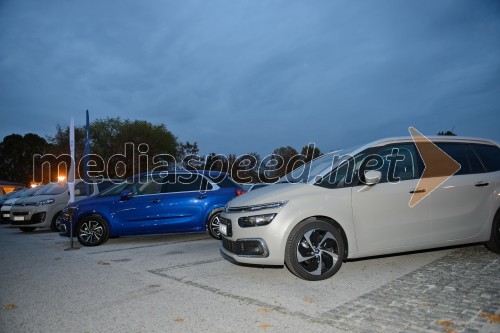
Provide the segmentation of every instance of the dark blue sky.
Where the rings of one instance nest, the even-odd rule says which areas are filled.
[[[273,0],[77,1],[0,0],[0,139],[9,134],[33,132],[43,136],[54,133],[56,124],[69,124],[70,117],[75,117],[76,125],[84,125],[84,110],[89,109],[92,119],[117,116],[165,124],[182,141],[199,141],[201,153],[245,153],[253,150],[266,155],[279,146],[290,145],[298,149],[310,142],[315,142],[322,151],[355,145],[387,136],[408,135],[408,127],[413,126],[426,135],[454,128],[459,135],[484,137],[500,141],[500,1],[344,1],[322,0],[309,1]]]

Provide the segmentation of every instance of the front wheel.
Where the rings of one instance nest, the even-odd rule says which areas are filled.
[[[107,222],[101,217],[97,215],[93,215],[91,216],[82,218],[77,224],[77,228],[76,235],[79,243],[85,246],[97,246],[102,244],[108,240],[109,236],[109,230]]]
[[[290,271],[297,276],[303,279],[313,281],[317,281],[326,279],[334,275],[340,268],[344,259],[344,243],[340,231],[330,223],[315,219],[310,219],[299,223],[292,231],[287,242],[285,256],[285,264]]]
[[[60,223],[57,221],[62,212],[60,211],[61,212],[57,212],[53,218],[50,226],[50,230],[55,232],[56,231],[60,231]]]
[[[20,230],[24,232],[32,232],[37,228],[35,227],[19,227]]]
[[[217,211],[213,213],[212,213],[209,218],[207,224],[207,228],[210,236],[215,239],[220,240],[221,238],[219,227],[219,222],[220,222],[219,218],[222,212],[223,211]]]
[[[490,239],[485,245],[489,250],[495,253],[500,253],[500,209],[495,215],[494,221],[493,222],[491,234]]]

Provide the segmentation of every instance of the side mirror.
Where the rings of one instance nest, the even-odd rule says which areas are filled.
[[[120,194],[120,200],[125,200],[131,197],[132,197],[133,194],[131,190],[123,190]]]
[[[374,170],[370,170],[365,172],[365,184],[369,186],[372,186],[376,184],[381,180],[382,174],[380,171]]]

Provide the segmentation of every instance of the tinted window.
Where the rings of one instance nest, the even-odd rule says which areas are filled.
[[[203,175],[212,181],[212,182],[216,184],[220,187],[223,188],[230,187],[234,188],[235,187],[240,187],[239,185],[234,182],[234,180],[225,173],[215,174],[214,173],[208,174]]]
[[[183,174],[179,175],[169,175],[170,177],[174,177],[174,181],[169,180],[163,187],[162,192],[167,193],[181,192],[196,191],[203,191],[210,190],[213,188],[206,178],[198,174]]]
[[[383,167],[379,169],[382,173],[381,183],[389,181],[395,183],[401,181],[420,178],[420,170],[418,160],[418,155],[415,146],[412,144],[401,144],[397,145],[391,145],[381,148],[377,153],[383,160]]]
[[[458,143],[439,143],[436,145],[440,148],[452,158],[461,165],[461,169],[454,174],[459,175],[479,173],[484,172],[484,169],[476,154],[471,148],[470,144]]]
[[[500,148],[490,145],[486,145],[474,144],[470,146],[476,152],[483,164],[487,172],[491,172],[500,170]]]
[[[82,181],[75,185],[75,196],[87,196],[86,183]]]
[[[99,192],[101,192],[113,185],[116,184],[109,180],[105,181],[104,181],[97,183],[97,185]]]

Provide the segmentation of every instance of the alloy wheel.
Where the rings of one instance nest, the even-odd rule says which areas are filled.
[[[103,236],[104,232],[104,229],[100,222],[93,220],[88,220],[81,224],[81,226],[79,232],[79,237],[86,243],[90,244],[94,244],[99,242]]]
[[[311,229],[303,234],[300,240],[297,244],[296,250],[297,260],[302,269],[311,274],[320,276],[329,272],[337,263],[339,256],[339,249],[337,240],[331,232],[327,230],[319,228]]]

